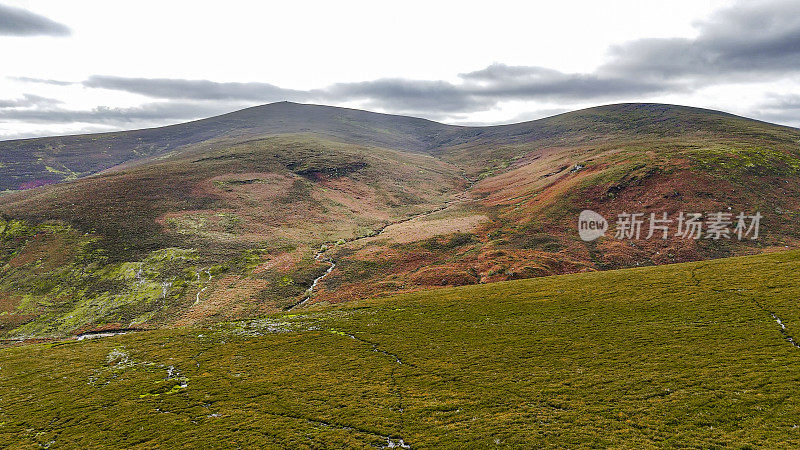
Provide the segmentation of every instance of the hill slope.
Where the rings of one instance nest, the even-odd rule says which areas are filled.
[[[260,314],[296,304],[311,283],[328,265],[314,258],[318,248],[326,242],[342,242],[374,233],[387,223],[436,208],[467,185],[457,168],[427,155],[339,143],[305,135],[284,135],[240,142],[217,142],[214,147],[189,151],[162,161],[5,196],[1,210],[9,216],[0,225],[0,303],[9,314],[0,317],[0,331],[24,335],[51,335],[108,323],[123,327],[168,324],[195,305],[203,309],[196,320],[222,314],[226,318]],[[200,305],[211,278],[232,289],[222,298]]]
[[[795,274],[800,268],[800,253],[792,252],[689,264],[544,278],[425,292],[357,303],[351,307],[278,315],[198,329],[164,330],[86,341],[64,341],[0,350],[0,389],[4,392],[0,420],[0,441],[11,446],[86,446],[101,440],[115,446],[289,446],[370,448],[390,445],[417,448],[510,447],[798,447],[800,349],[786,339],[800,332],[800,313],[795,305],[800,292]]]
[[[314,303],[331,303],[449,285],[475,284],[554,274],[671,263],[754,253],[797,246],[800,241],[800,131],[712,111],[668,105],[640,104],[607,105],[522,124],[494,127],[452,127],[423,120],[336,108],[282,103],[255,108],[192,123],[148,131],[159,149],[96,175],[0,196],[0,334],[10,337],[62,335],[97,328],[165,327],[236,319]],[[596,210],[613,224],[618,213],[669,214],[729,211],[764,215],[760,239],[615,239],[613,229],[599,241],[582,242],[577,235],[576,220],[582,209]],[[120,154],[129,150],[127,136],[118,142]],[[113,136],[79,137],[84,144]]]
[[[318,291],[318,301],[339,301],[383,293],[445,285],[471,284],[571,272],[671,263],[746,254],[798,246],[800,239],[800,131],[717,112],[669,105],[627,104],[591,108],[529,123],[490,128],[473,141],[437,150],[436,156],[463,167],[469,177],[476,181],[469,191],[470,201],[455,203],[445,210],[405,224],[390,226],[380,238],[354,243],[339,252],[341,263]],[[705,227],[700,239],[687,239],[676,235],[680,213],[704,215],[721,212],[732,215],[761,213],[761,234],[757,240],[732,238],[707,239]],[[584,208],[601,213],[611,224],[606,238],[584,243],[577,234],[577,218]],[[624,212],[642,214],[641,239],[616,239],[616,219]],[[648,238],[650,214],[667,215],[671,223],[668,239]]]

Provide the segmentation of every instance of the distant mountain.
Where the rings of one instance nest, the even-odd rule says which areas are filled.
[[[675,136],[695,131],[732,134],[762,133],[763,123],[716,111],[662,104],[625,104],[604,106],[563,114],[545,119],[508,125],[480,127],[466,127],[447,125],[424,119],[327,106],[281,102],[249,108],[210,118],[164,127],[119,132],[0,141],[0,164],[4,175],[0,181],[0,191],[25,189],[86,176],[120,164],[158,156],[193,145],[221,138],[241,140],[270,135],[305,133],[348,143],[435,154],[445,153],[451,147],[494,145],[545,144],[557,140],[575,143],[612,134],[651,134],[662,137]],[[787,127],[769,126],[774,129]]]
[[[0,181],[0,190],[21,189],[72,179],[94,173],[122,163],[165,154],[173,150],[219,138],[249,139],[254,137],[279,134],[308,133],[353,143],[415,151],[425,151],[438,145],[460,129],[423,119],[382,114],[343,108],[280,102],[246,109],[210,118],[165,127],[108,133],[0,141],[0,162],[4,175]]]

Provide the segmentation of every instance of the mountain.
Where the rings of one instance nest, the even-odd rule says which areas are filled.
[[[352,143],[422,152],[436,145],[460,128],[416,118],[389,115],[351,109],[281,102],[246,109],[206,119],[164,127],[120,132],[4,141],[0,141],[0,163],[5,175],[0,182],[0,190],[14,190],[73,179],[98,172],[116,165],[144,158],[161,156],[173,151],[200,143],[223,138],[242,140],[265,135],[308,133],[327,138]]]
[[[508,125],[485,127],[462,127],[442,124],[423,119],[327,106],[280,102],[246,109],[210,118],[164,127],[120,132],[0,141],[0,165],[5,173],[0,183],[0,190],[17,190],[74,179],[95,173],[123,163],[159,156],[197,144],[223,138],[242,140],[267,135],[304,133],[348,143],[435,154],[488,146],[511,146],[529,143],[553,143],[566,140],[574,144],[606,134],[650,134],[661,137],[675,136],[694,131],[733,135],[750,133],[759,137],[762,123],[720,112],[672,105],[640,104],[612,105],[568,113],[541,120]]]
[[[0,197],[0,333],[8,337],[56,336],[98,329],[168,327],[233,320],[282,310],[445,286],[484,283],[556,274],[664,264],[740,255],[797,247],[800,240],[800,130],[703,109],[657,104],[625,104],[596,107],[525,123],[487,127],[456,127],[426,120],[333,107],[284,103],[261,106],[203,120],[160,128],[125,132],[0,142],[4,188],[13,190]],[[760,239],[615,239],[613,234],[588,243],[577,237],[577,217],[583,209],[592,209],[614,223],[619,213],[666,214],[723,212],[763,214]],[[22,191],[19,187],[48,185]]]

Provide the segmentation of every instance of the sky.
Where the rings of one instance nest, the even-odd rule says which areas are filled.
[[[425,1],[383,2],[369,1],[215,2],[142,0],[134,2],[40,0],[0,2],[0,140],[30,137],[141,128],[178,123],[281,100],[342,106],[421,117],[453,124],[497,124],[531,120],[586,107],[619,102],[659,102],[711,108],[781,124],[800,126],[800,1],[673,0],[669,2],[644,0],[515,2]]]

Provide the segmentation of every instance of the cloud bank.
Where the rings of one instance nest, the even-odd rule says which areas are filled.
[[[0,5],[0,35],[13,36],[67,36],[71,34],[70,29],[64,25],[42,16],[21,8]]]
[[[338,83],[316,89],[296,90],[260,82],[219,82],[195,79],[139,78],[96,74],[81,82],[19,77],[15,80],[81,89],[103,89],[139,95],[148,99],[142,106],[130,108],[97,108],[87,111],[68,111],[55,102],[29,95],[20,99],[0,100],[0,120],[41,123],[63,123],[71,121],[90,124],[123,125],[135,123],[159,123],[203,117],[251,105],[285,100],[333,104],[356,103],[366,108],[438,119],[491,110],[504,102],[525,101],[564,105],[611,102],[668,94],[690,94],[704,88],[735,83],[753,83],[796,78],[800,73],[800,2],[777,0],[762,2],[742,2],[718,11],[696,25],[697,35],[692,38],[650,38],[634,40],[610,48],[607,62],[590,73],[567,73],[540,66],[516,66],[497,63],[476,71],[459,74],[456,82],[397,78],[384,78],[370,81]],[[800,121],[799,96],[772,95],[753,113],[764,119],[786,123]],[[61,26],[39,17],[42,30],[58,31]],[[23,28],[21,19],[16,19],[17,29]],[[0,21],[0,30],[11,28]]]

